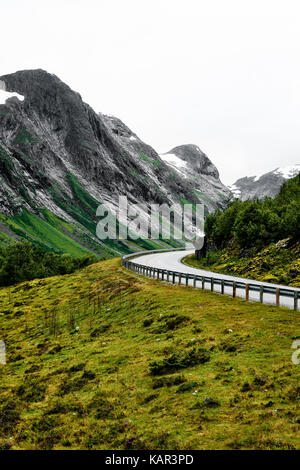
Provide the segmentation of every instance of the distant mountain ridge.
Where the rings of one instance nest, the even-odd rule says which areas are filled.
[[[242,200],[255,199],[263,199],[267,197],[274,197],[278,194],[283,183],[296,176],[300,171],[300,164],[296,164],[283,167],[279,167],[272,171],[257,176],[245,177],[238,179],[233,185],[229,187],[235,197]]]

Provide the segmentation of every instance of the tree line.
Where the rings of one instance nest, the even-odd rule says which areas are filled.
[[[88,255],[78,258],[74,258],[69,255],[61,255],[49,252],[26,241],[12,244],[4,248],[0,248],[0,286],[7,286],[30,280],[37,278],[43,278],[58,275],[69,274],[77,270],[85,267],[99,260],[95,255]]]
[[[270,243],[289,237],[297,241],[299,240],[300,226],[300,173],[296,177],[283,184],[278,195],[274,198],[267,198],[263,200],[252,200],[242,201],[235,199],[225,211],[218,210],[206,218],[205,227],[205,232],[209,245],[221,250],[230,244],[239,246],[242,248],[255,248],[260,249],[266,246]]]

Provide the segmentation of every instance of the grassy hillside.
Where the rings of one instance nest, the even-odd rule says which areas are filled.
[[[93,253],[104,258],[112,257],[115,254],[108,247],[102,246],[91,238],[91,234],[83,232],[80,228],[58,217],[50,211],[43,209],[40,215],[35,214],[24,211],[21,214],[10,217],[0,214],[0,247],[4,247],[10,244],[15,243],[16,239],[20,241],[26,240],[39,247],[43,248],[44,250],[60,254],[68,254],[75,257],[82,256]]]
[[[209,292],[168,285],[138,276],[121,268],[119,258],[95,264],[74,274],[27,282],[14,287],[0,289],[0,339],[6,342],[8,363],[0,366],[0,449],[168,449],[292,449],[300,447],[299,428],[299,366],[293,365],[291,344],[300,334],[299,318],[291,310],[250,303]]]
[[[22,241],[26,240],[48,251],[60,254],[68,254],[75,257],[91,254],[95,254],[101,259],[106,259],[140,250],[146,250],[161,249],[169,247],[182,247],[182,243],[176,240],[165,240],[137,239],[131,238],[129,233],[128,240],[108,239],[101,242],[96,236],[96,227],[99,220],[95,215],[100,202],[95,199],[87,192],[74,175],[70,173],[66,178],[72,192],[72,198],[67,195],[57,184],[50,188],[49,192],[57,206],[72,218],[73,224],[67,221],[45,208],[37,208],[33,201],[28,197],[33,212],[24,209],[20,214],[17,210],[15,216],[9,216],[0,213],[0,248],[13,243],[17,240]]]
[[[238,248],[224,249],[213,252],[209,252],[206,257],[197,260],[195,255],[190,255],[183,259],[184,264],[198,268],[209,269],[215,272],[233,275],[237,275],[243,277],[268,282],[278,283],[295,287],[300,287],[300,246],[299,242],[294,242],[290,239],[285,239],[277,243],[273,243],[262,250],[252,250],[242,256]]]

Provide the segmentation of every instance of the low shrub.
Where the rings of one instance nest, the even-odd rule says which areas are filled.
[[[187,368],[199,364],[204,364],[210,360],[210,356],[209,352],[203,349],[199,349],[193,348],[194,349],[181,353],[173,353],[170,357],[163,359],[159,361],[152,361],[150,364],[150,375],[159,375],[163,374],[180,369]]]

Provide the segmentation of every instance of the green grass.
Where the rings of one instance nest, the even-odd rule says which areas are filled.
[[[215,201],[214,201],[209,197],[200,191],[199,190],[195,190],[195,192],[200,199],[205,202],[215,204]]]
[[[62,229],[68,225],[67,223],[50,212],[45,210],[44,213],[48,220],[47,221],[42,219],[37,215],[28,213],[27,211],[23,211],[21,215],[14,216],[8,219],[9,227],[16,233],[24,238],[39,244],[49,250],[58,253],[68,253],[71,255],[76,257],[91,253],[92,252],[73,240],[62,232]],[[71,232],[71,227],[69,227],[69,231]]]
[[[205,291],[164,284],[138,276],[121,268],[119,258],[98,263],[74,274],[27,282],[9,289],[0,289],[0,330],[7,347],[8,363],[0,367],[0,448],[25,449],[259,449],[292,449],[300,447],[299,426],[299,367],[291,362],[292,341],[300,335],[299,317],[291,310],[253,303]]]
[[[15,242],[15,239],[10,236],[1,230],[1,227],[0,229],[0,245],[1,247],[5,247],[14,242]]]

